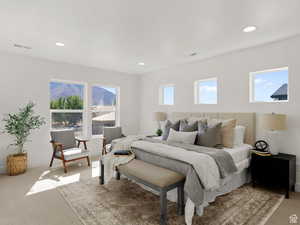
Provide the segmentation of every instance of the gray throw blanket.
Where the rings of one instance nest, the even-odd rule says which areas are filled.
[[[221,149],[212,148],[196,145],[187,144],[175,142],[170,142],[148,138],[146,138],[143,140],[155,143],[161,143],[176,147],[182,148],[189,151],[193,151],[206,154],[212,157],[215,161],[219,169],[220,173],[222,179],[235,172],[237,172],[237,168],[235,164],[231,155],[227,152]]]
[[[143,145],[135,145],[133,142],[132,150],[135,152],[136,158],[158,166],[162,167],[184,174],[186,177],[185,187],[185,191],[194,204],[197,206],[202,204],[204,195],[204,188],[203,183],[199,177],[195,169],[192,165],[182,160],[169,157],[166,157],[166,154],[162,154],[160,155],[157,151],[153,152],[149,151],[149,149],[143,149]],[[205,154],[209,156],[214,159],[218,167],[221,178],[224,178],[233,173],[237,171],[237,169],[230,154],[221,149],[208,148],[200,146],[177,143],[170,143],[165,141],[157,140],[149,138],[145,138],[143,141],[154,143],[164,144],[182,149],[184,151],[191,151],[200,153]]]

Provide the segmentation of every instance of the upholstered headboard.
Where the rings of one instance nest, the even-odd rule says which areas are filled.
[[[193,118],[197,118],[202,117],[214,119],[236,119],[237,121],[237,125],[241,125],[246,127],[245,142],[246,143],[252,145],[253,145],[256,139],[256,113],[213,113],[207,112],[203,113],[199,112],[173,112],[167,117],[172,121],[174,121],[182,119]]]

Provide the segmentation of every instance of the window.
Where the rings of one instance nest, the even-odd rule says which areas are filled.
[[[284,102],[288,101],[288,68],[287,67],[283,68],[275,69],[263,71],[250,73],[250,102]]]
[[[160,88],[159,103],[162,105],[174,105],[174,92],[175,88],[174,85],[163,85],[165,86],[161,86]]]
[[[195,94],[195,104],[217,104],[218,100],[217,85],[217,78],[213,78],[209,79],[201,80],[195,82],[194,86]]]
[[[84,84],[56,81],[50,81],[50,102],[51,124],[51,130],[71,129],[75,129],[76,135],[81,135],[83,131],[84,109],[84,94],[85,86]]]
[[[106,126],[111,127],[116,126],[117,122],[118,110],[118,102],[119,88],[114,87],[100,86],[93,86],[92,89],[92,102],[91,106],[92,122],[92,135],[101,135],[103,132],[103,127]]]

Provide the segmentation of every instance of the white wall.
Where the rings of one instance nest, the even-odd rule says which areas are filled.
[[[132,75],[69,64],[55,62],[18,55],[3,53],[0,54],[0,106],[0,120],[2,120],[4,114],[17,111],[19,107],[23,106],[30,100],[34,101],[37,105],[36,112],[47,119],[47,124],[38,131],[34,131],[30,138],[31,142],[26,145],[29,156],[29,166],[34,167],[48,164],[51,158],[52,149],[49,143],[50,118],[49,107],[49,80],[56,79],[84,82],[89,85],[93,84],[116,85],[120,87],[120,117],[121,125],[125,134],[133,134],[137,132],[139,128],[139,122],[137,119],[139,115],[139,100],[138,89],[139,76]],[[10,153],[7,148],[12,139],[8,135],[0,134],[0,170],[4,171],[6,155]],[[94,154],[100,151],[99,139],[89,144]],[[4,124],[0,122],[1,130]]]
[[[288,131],[284,133],[284,137],[282,152],[289,153],[297,155],[298,171],[297,183],[300,184],[300,116],[300,65],[299,61],[300,55],[300,36],[290,39],[262,46],[231,53],[206,60],[177,66],[148,74],[142,77],[141,82],[141,119],[140,128],[141,132],[153,134],[157,125],[153,120],[153,112],[158,111],[163,111],[170,112],[174,111],[191,112],[199,111],[208,112],[232,112],[283,113],[288,115]],[[289,103],[249,103],[249,72],[265,70],[285,66],[289,66]],[[201,79],[210,78],[211,77],[217,77],[219,86],[219,104],[215,105],[195,105],[194,100],[193,81]],[[159,86],[163,84],[175,84],[175,106],[158,106],[158,97]]]

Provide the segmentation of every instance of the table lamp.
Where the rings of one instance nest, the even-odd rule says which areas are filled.
[[[158,128],[156,132],[157,135],[160,136],[162,135],[161,122],[166,120],[167,118],[167,116],[165,112],[155,112],[154,115],[154,120],[157,121],[158,125]]]
[[[286,124],[286,115],[282,114],[278,114],[272,113],[270,114],[264,114],[263,113],[261,123],[262,121],[262,128],[263,128],[269,131],[268,133],[269,139],[270,152],[272,155],[276,155],[280,152],[279,151],[280,136],[281,132],[279,132],[287,129]]]

